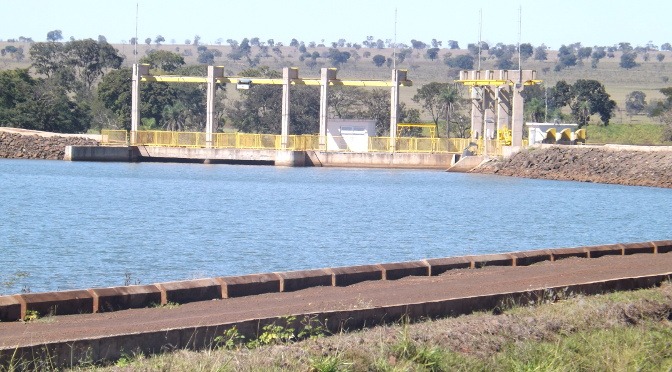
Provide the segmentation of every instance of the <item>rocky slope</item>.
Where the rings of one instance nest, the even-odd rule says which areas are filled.
[[[520,177],[589,182],[672,188],[672,151],[644,151],[594,147],[556,146],[547,148],[535,148],[521,151],[507,159],[490,161],[473,170],[474,173],[493,174]]]
[[[46,159],[61,160],[64,158],[64,150],[67,145],[80,146],[94,146],[98,145],[98,141],[86,138],[70,136],[68,137],[55,135],[51,136],[31,135],[6,132],[0,130],[0,158]]]

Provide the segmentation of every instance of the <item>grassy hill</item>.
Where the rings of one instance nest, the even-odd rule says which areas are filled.
[[[640,53],[637,59],[639,66],[628,70],[619,67],[620,51],[612,58],[603,58],[596,68],[592,68],[588,59],[581,65],[555,72],[554,67],[557,61],[557,52],[549,51],[547,61],[536,61],[531,58],[523,63],[523,69],[536,69],[539,78],[552,87],[557,81],[565,80],[571,83],[579,79],[595,79],[605,85],[607,91],[618,104],[618,110],[611,123],[646,123],[652,120],[644,116],[629,117],[624,113],[626,95],[635,90],[645,92],[648,102],[663,98],[658,89],[672,86],[672,51],[652,52],[647,62]],[[411,107],[415,106],[411,99],[418,87],[430,82],[453,82],[455,72],[443,62],[443,56],[450,52],[454,56],[468,53],[468,50],[457,50],[441,49],[439,57],[432,61],[425,56],[425,50],[416,50],[397,67],[409,70],[409,78],[414,81],[414,87],[402,89],[401,100]],[[338,74],[339,78],[366,79],[390,79],[391,73],[389,67],[376,67],[372,61],[372,57],[379,54],[390,58],[393,54],[393,49],[376,49],[363,47],[358,50],[354,48],[338,48],[353,54],[349,62],[340,66]],[[268,56],[260,59],[259,65],[265,65],[278,70],[284,67],[299,67],[301,77],[318,77],[320,67],[331,67],[327,58],[317,58],[317,64],[312,69],[298,59],[301,54],[296,47],[283,46],[279,48],[281,52],[276,54],[269,47]],[[138,56],[143,56],[151,49],[160,49],[182,54],[188,64],[197,64],[197,46],[181,44],[165,44],[158,46],[138,45]],[[215,58],[215,64],[225,66],[225,73],[231,77],[250,66],[245,60],[234,61],[226,57],[231,51],[230,46],[218,45],[207,45],[208,49],[219,50],[223,56]],[[0,57],[0,69],[9,69],[29,66],[29,44],[0,42],[0,50],[9,45],[23,47],[25,58],[21,61],[17,61],[8,55]],[[126,57],[125,65],[134,63],[133,46],[128,44],[113,44]],[[481,63],[481,69],[495,69],[495,58],[489,58]],[[328,51],[328,47],[307,48],[308,52],[316,51],[322,53]],[[655,58],[658,53],[662,53],[665,57],[661,63]],[[257,47],[252,47],[252,57],[261,50]],[[363,57],[367,51],[370,55]]]

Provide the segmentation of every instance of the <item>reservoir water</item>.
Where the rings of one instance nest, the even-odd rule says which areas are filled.
[[[672,190],[668,189],[526,179],[420,170],[304,168],[228,165],[133,163],[95,163],[25,160],[0,160],[0,295],[28,290],[35,292],[157,282],[250,273],[293,270],[534,249],[672,239]],[[28,274],[12,284],[6,282],[20,272]]]

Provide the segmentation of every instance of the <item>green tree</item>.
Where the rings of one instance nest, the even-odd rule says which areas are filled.
[[[47,34],[47,40],[52,42],[56,42],[61,40],[63,39],[62,32],[61,30],[52,30],[54,31],[49,31]]]
[[[534,49],[532,45],[529,43],[523,43],[519,46],[521,58],[524,60],[526,60],[531,57],[534,53]]]
[[[372,60],[373,64],[377,67],[382,67],[385,63],[386,59],[387,58],[382,55],[378,54],[374,56],[373,56]]]
[[[160,46],[165,40],[165,38],[161,35],[157,35],[154,40],[154,43],[157,45],[155,46]]]
[[[282,87],[275,85],[259,85],[240,92],[241,98],[233,102],[228,115],[234,128],[246,133],[257,133],[280,134],[281,130],[282,92]],[[315,133],[319,131],[319,89],[315,87],[296,86],[291,88],[290,117],[290,134],[298,134]],[[280,78],[282,74],[267,67],[263,67],[256,69],[242,70],[241,75],[249,77]]]
[[[473,69],[474,65],[474,57],[470,55],[459,55],[455,57],[448,57],[443,60],[445,64],[452,68],[458,68],[464,70],[469,70]]]
[[[63,44],[54,42],[38,43],[33,43],[29,52],[36,72],[44,75],[48,78],[54,78],[69,91],[77,91],[80,85],[90,91],[94,83],[108,71],[112,69],[118,69],[121,65],[123,58],[116,49],[106,42],[101,43],[91,39],[69,41]]]
[[[438,57],[439,51],[441,49],[437,48],[429,48],[426,53],[427,57],[431,60],[433,61]]]
[[[68,65],[74,69],[75,74],[88,90],[91,90],[94,82],[104,75],[107,70],[112,69],[118,69],[121,65],[124,58],[120,55],[116,49],[106,42],[100,43],[92,39],[86,39],[84,40],[77,40],[66,43],[63,49]]]
[[[592,48],[590,47],[581,47],[580,49],[579,47],[577,54],[578,58],[582,60],[583,59],[588,58],[591,56],[592,52]]]
[[[631,116],[639,114],[645,110],[647,106],[646,98],[646,94],[641,91],[633,91],[626,96],[626,112]]]
[[[534,59],[536,60],[543,61],[547,60],[547,55],[548,55],[547,51],[547,47],[543,44],[535,48],[534,55]]]
[[[555,68],[556,71],[559,71],[564,68],[569,67],[575,66],[577,63],[577,57],[572,48],[562,44],[558,51],[558,63]]]
[[[420,104],[424,110],[428,112],[431,117],[433,122],[438,125],[440,119],[445,116],[446,104],[443,98],[443,93],[451,88],[449,83],[441,83],[433,82],[419,87],[413,98],[413,102]]]
[[[13,70],[0,70],[0,85],[3,89],[0,89],[0,126],[15,126],[14,119],[18,114],[16,110],[17,105],[30,101],[36,81],[31,76],[28,69],[15,69]]]
[[[18,124],[27,129],[30,125],[34,125],[36,129],[45,131],[65,133],[84,133],[90,128],[91,122],[91,116],[88,102],[81,100],[77,102],[68,96],[66,91],[49,80],[40,80],[30,105],[25,108],[24,123]]]
[[[573,115],[577,120],[580,126],[587,124],[592,114],[599,114],[600,118],[604,125],[608,125],[610,119],[613,115],[613,112],[616,107],[616,102],[612,100],[602,84],[595,80],[588,80],[580,79],[575,82],[571,89],[572,100],[569,105]]]
[[[415,49],[421,50],[426,48],[427,46],[427,44],[423,42],[418,40],[412,39],[411,42],[412,48]]]
[[[669,88],[663,88],[659,90],[665,97],[666,98],[666,102],[668,105],[672,104],[672,87],[667,87]]]
[[[121,68],[123,69],[114,70],[104,76],[98,86],[97,93],[98,97],[103,103],[105,107],[113,112],[117,118],[118,128],[130,130],[131,124],[131,95],[132,73],[131,68]]]
[[[327,57],[330,61],[332,65],[332,66],[337,67],[345,63],[347,63],[351,56],[352,55],[348,52],[342,52],[339,50],[335,48],[330,48],[328,52],[328,56]]]
[[[62,43],[52,42],[39,42],[31,45],[29,52],[30,58],[32,62],[32,67],[35,68],[36,72],[47,76],[48,77],[52,77],[56,72],[65,67],[66,63],[64,52],[64,47]]]
[[[171,73],[175,72],[179,68],[185,65],[184,58],[180,55],[176,53],[165,50],[153,50],[146,55],[140,59],[140,63],[150,64],[152,68],[154,68],[164,72]]]
[[[621,68],[630,69],[638,66],[639,64],[636,63],[637,54],[633,52],[624,52],[621,56],[619,65]]]
[[[336,86],[328,90],[328,97],[329,107],[337,118],[346,118],[348,119],[357,118],[362,110],[362,103],[366,94],[365,89],[354,87],[348,87]]]

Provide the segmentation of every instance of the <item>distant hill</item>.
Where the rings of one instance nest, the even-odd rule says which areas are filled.
[[[648,121],[646,118],[631,120],[624,114],[626,94],[638,90],[646,93],[647,101],[662,99],[659,89],[672,86],[672,51],[650,51],[646,61],[643,53],[638,54],[636,61],[639,65],[630,69],[619,68],[621,52],[615,52],[613,58],[606,57],[600,60],[596,68],[592,68],[590,58],[575,66],[555,72],[554,68],[557,63],[557,51],[548,51],[547,61],[539,61],[529,58],[523,62],[523,69],[533,69],[537,71],[537,77],[550,86],[561,80],[572,82],[578,79],[592,79],[600,81],[624,113],[617,112],[612,122]],[[449,53],[453,56],[468,54],[468,50],[443,48],[438,51],[436,59],[432,60],[427,57],[427,50],[414,50],[396,67],[409,70],[409,78],[414,81],[414,88],[406,88],[402,90],[402,101],[412,105],[411,98],[418,87],[430,82],[452,82],[456,72],[444,63],[444,56]],[[358,49],[351,47],[337,48],[352,55],[347,62],[339,66],[338,77],[343,78],[372,79],[389,79],[391,75],[390,68],[385,65],[377,68],[373,62],[373,57],[379,55],[390,59],[395,51],[390,48],[381,49],[362,47]],[[299,47],[282,46],[275,49],[268,47],[266,55],[261,55],[262,48],[256,46],[251,49],[251,57],[259,56],[258,65],[278,70],[284,67],[298,67],[302,77],[317,77],[321,67],[332,67],[329,58],[319,57],[307,65],[308,58],[302,61]],[[250,67],[247,59],[233,60],[226,56],[233,50],[229,45],[206,45],[207,50],[218,51],[222,55],[214,58],[215,64],[225,66],[225,74],[233,76]],[[183,55],[187,64],[198,64],[198,46],[181,44],[163,44],[159,46],[154,45],[138,44],[138,54],[140,58],[151,50],[158,49],[170,51]],[[17,61],[7,54],[0,57],[0,69],[10,69],[20,67],[29,67],[29,44],[0,42],[0,50],[9,45],[24,49],[23,61]],[[133,45],[127,44],[112,44],[126,57],[125,64],[130,65],[134,62]],[[485,59],[481,64],[481,69],[496,69],[495,64],[497,60],[484,51],[482,55]],[[311,48],[306,46],[306,53],[318,52],[322,57],[328,53],[330,47],[319,47]],[[663,55],[662,62],[655,57],[659,54]],[[514,57],[514,70],[518,67]]]

